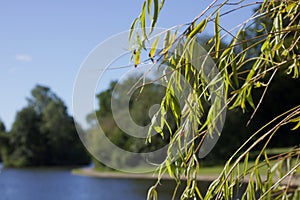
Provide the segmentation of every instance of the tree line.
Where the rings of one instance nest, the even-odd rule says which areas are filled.
[[[222,164],[250,137],[253,132],[257,131],[260,127],[285,110],[296,106],[300,98],[300,93],[295,88],[300,84],[300,80],[287,77],[280,73],[274,79],[265,98],[261,108],[257,113],[252,122],[248,126],[247,123],[251,116],[250,107],[244,112],[238,108],[227,111],[226,121],[221,135],[216,145],[210,153],[202,161],[202,165],[217,165]],[[113,116],[111,106],[111,98],[117,98],[117,101],[122,101],[122,97],[129,91],[120,89],[118,92],[113,94],[114,88],[117,82],[113,81],[107,89],[97,95],[98,103],[98,110],[86,117],[91,127],[88,134],[97,134],[97,128],[93,128],[98,122],[106,135],[114,144],[123,149],[132,152],[147,152],[159,149],[170,142],[170,135],[175,133],[176,129],[175,124],[171,125],[173,133],[168,132],[167,127],[163,130],[165,135],[163,138],[159,133],[152,137],[151,143],[147,143],[146,139],[141,139],[130,136],[120,129],[116,123],[115,118],[121,119]],[[137,89],[133,94],[130,101],[129,109],[131,116],[136,124],[145,126],[150,123],[149,109],[155,104],[159,104],[166,92],[164,87],[153,84],[148,84],[143,90]],[[299,137],[295,132],[291,131],[291,127],[285,127],[277,131],[278,133],[269,144],[268,148],[276,148],[291,147],[299,145],[300,141]],[[119,84],[120,88],[133,84],[138,81],[138,77],[130,77]],[[119,157],[111,155],[117,159],[113,162],[118,162],[118,165],[130,165],[130,161],[123,156]],[[258,103],[262,90],[258,89],[253,92],[253,101]],[[93,163],[100,168],[106,167],[94,158]],[[93,139],[94,148],[102,149],[98,142]],[[252,154],[249,159],[254,159],[256,155]],[[147,138],[147,132],[145,132],[143,137]],[[261,146],[257,146],[254,150],[258,150]],[[171,112],[167,118],[171,119]],[[117,112],[122,114],[122,111]]]
[[[67,112],[67,108],[62,100],[47,87],[38,85],[31,92],[31,97],[27,99],[27,106],[17,113],[16,118],[10,131],[6,130],[4,123],[0,121],[0,154],[5,166],[21,167],[26,166],[65,165],[76,165],[87,164],[92,160],[95,165],[104,168],[102,164],[87,153],[80,140],[77,134],[73,119]],[[210,165],[224,163],[228,158],[258,127],[272,119],[275,116],[287,109],[297,105],[300,95],[298,91],[294,89],[300,84],[298,79],[292,79],[279,74],[275,78],[263,103],[262,108],[257,114],[253,122],[246,128],[246,124],[250,117],[250,112],[244,113],[239,109],[228,111],[224,128],[220,138],[217,144],[213,150],[204,160],[204,164]],[[107,89],[95,96],[98,100],[98,108],[95,113],[86,117],[90,125],[89,134],[97,134],[93,128],[96,122],[98,122],[109,139],[116,145],[125,150],[139,153],[146,152],[161,148],[169,143],[170,132],[163,138],[158,134],[154,136],[151,143],[146,144],[145,139],[141,139],[130,136],[123,132],[118,126],[114,120],[111,108],[111,103],[112,93],[116,83],[114,80]],[[146,86],[140,94],[139,90],[135,91],[131,98],[129,107],[132,118],[138,125],[146,125],[150,123],[151,119],[147,114],[152,105],[159,104],[165,93],[164,87],[157,85],[151,84]],[[285,147],[291,147],[299,144],[299,138],[297,134],[291,133],[288,128],[279,130],[282,133],[275,136],[271,143],[270,148]],[[120,87],[134,84],[138,79],[134,77],[130,77],[122,82]],[[116,161],[120,165],[125,164],[130,166],[131,161],[123,157],[121,160],[115,155]],[[257,101],[261,91],[254,91],[254,101]],[[113,95],[119,102],[124,94],[120,94],[122,93]],[[98,142],[93,141],[94,148],[102,149]],[[285,100],[273,100],[280,97]],[[167,128],[163,131],[167,132]]]
[[[37,166],[48,166],[57,165],[61,166],[68,165],[81,165],[90,163],[90,158],[79,138],[77,134],[73,119],[67,112],[67,108],[62,100],[48,87],[37,85],[31,92],[31,97],[27,99],[27,105],[17,113],[13,124],[11,130],[7,131],[2,121],[0,124],[0,153],[4,166],[14,167]]]

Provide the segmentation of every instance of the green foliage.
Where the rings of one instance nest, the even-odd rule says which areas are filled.
[[[2,156],[5,152],[7,150],[3,147],[7,146],[6,130],[6,128],[3,122],[0,119],[0,161],[4,160],[3,159]]]
[[[32,91],[32,98],[28,98],[28,106],[18,112],[14,123],[10,132],[5,135],[5,142],[2,153],[4,164],[5,166],[24,167],[22,166],[57,165],[73,165],[86,164],[90,161],[77,135],[73,120],[68,114],[65,106],[61,99],[56,96],[49,88],[38,85]]]
[[[0,133],[5,133],[6,129],[5,125],[0,119]]]
[[[45,147],[42,142],[39,142],[39,140],[45,141],[45,138],[39,136],[39,128],[41,121],[40,117],[36,112],[33,107],[30,106],[23,109],[17,113],[16,119],[13,125],[12,129],[9,134],[9,143],[11,148],[7,156],[8,158],[8,162],[4,162],[5,165],[12,165],[18,167],[30,165],[32,163],[33,165],[37,164],[35,158],[39,158],[43,156],[44,149]]]
[[[293,188],[290,181],[283,181],[293,179],[294,174],[299,172],[300,164],[299,159],[300,153],[299,148],[295,147],[280,154],[269,157],[266,150],[271,144],[280,144],[278,135],[283,135],[294,142],[286,142],[285,145],[299,145],[299,135],[293,137],[290,135],[299,133],[299,118],[300,114],[298,88],[300,66],[299,62],[300,52],[299,47],[300,30],[299,21],[300,1],[268,1],[247,3],[242,0],[234,3],[225,0],[221,2],[212,1],[210,5],[190,22],[186,24],[185,30],[181,34],[173,33],[166,31],[164,47],[161,51],[151,56],[152,59],[159,60],[173,68],[168,79],[168,85],[159,112],[164,117],[166,110],[170,109],[177,129],[170,134],[169,152],[164,161],[158,169],[158,183],[149,189],[148,198],[157,199],[157,188],[162,174],[167,173],[176,180],[179,186],[183,175],[187,180],[187,186],[181,195],[181,199],[233,199],[237,198],[246,199],[299,199],[299,185]],[[195,68],[191,63],[199,57],[192,57],[193,46],[196,44],[198,35],[205,31],[206,25],[211,22],[215,23],[215,33],[207,42],[212,45],[208,51],[209,55],[214,58],[225,88],[226,108],[233,111],[240,110],[249,118],[244,124],[253,123],[257,119],[253,129],[249,128],[249,135],[241,136],[244,142],[234,147],[230,153],[230,157],[218,179],[213,182],[205,194],[200,194],[195,178],[195,174],[199,173],[201,160],[197,156],[203,138],[207,137],[210,132],[210,127],[217,123],[216,119],[217,114],[207,109],[207,100],[212,98],[204,72]],[[224,29],[220,22],[221,17],[247,6],[258,6],[252,17],[238,26],[238,30],[234,32]],[[180,108],[174,94],[182,92],[182,77],[194,87],[189,95],[184,108]],[[144,7],[140,16],[134,23],[133,29],[137,24],[141,28],[146,28],[147,14]],[[147,40],[147,34],[145,29],[141,40],[139,34],[128,39],[140,41],[136,43],[136,49],[143,50],[142,46]],[[179,138],[186,126],[179,126],[179,122],[189,125],[189,133],[192,137],[183,144]],[[160,133],[162,128],[172,122],[166,120],[161,125],[153,119],[151,128]],[[177,145],[183,145],[183,152],[178,152],[181,158],[177,159],[171,149]],[[254,165],[248,166],[249,154],[254,150],[260,152],[254,159]],[[233,39],[224,47],[219,47],[225,35],[229,35]],[[240,128],[235,126],[231,130],[231,135],[239,138]],[[148,17],[152,26],[158,21],[148,13]],[[296,78],[296,85],[290,80],[284,82],[286,86],[282,84],[286,77]],[[266,177],[260,172],[260,167],[265,167],[267,172]],[[154,9],[158,14],[162,9],[153,4]],[[232,10],[224,10],[224,6],[232,5]],[[153,1],[144,1],[144,6],[149,5]],[[243,169],[239,168],[240,162],[244,164]],[[174,198],[177,190],[177,186],[174,190]],[[219,88],[212,85],[214,89]],[[171,53],[170,49],[175,49]],[[182,76],[178,76],[178,71]],[[283,87],[285,91],[280,91]]]
[[[112,99],[122,105],[123,98],[128,95],[128,85],[130,86],[137,82],[138,78],[130,77],[118,84],[118,89],[113,95],[113,91],[117,83],[113,81],[108,89],[98,94],[97,96],[99,104],[99,108],[96,112],[96,116],[92,114],[88,116],[90,123],[95,125],[99,123],[103,131],[106,135],[114,144],[123,149],[132,152],[148,152],[159,148],[165,144],[168,140],[167,134],[163,139],[159,136],[152,137],[152,141],[151,144],[145,144],[145,139],[131,136],[122,131],[118,126],[115,121],[117,118],[121,124],[124,117],[126,117],[122,109],[129,109],[130,116],[137,125],[141,126],[145,126],[151,123],[151,120],[148,114],[151,107],[156,104],[159,104],[161,99],[164,94],[164,91],[161,86],[153,84],[146,85],[142,88],[137,88],[133,93],[130,99],[128,107],[119,106],[117,116],[113,116],[111,108],[111,101]],[[124,156],[116,155],[112,155],[113,162],[118,163],[118,167],[123,165],[130,166],[132,165],[130,160]],[[101,150],[101,141],[97,140],[96,133],[92,127],[89,131],[90,138],[89,141],[93,143],[92,146]],[[101,166],[95,159],[93,162]],[[145,138],[148,135],[140,135]],[[95,137],[91,136],[95,134]]]

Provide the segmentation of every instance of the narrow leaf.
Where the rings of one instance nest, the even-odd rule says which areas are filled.
[[[154,56],[156,51],[159,39],[159,37],[157,37],[153,43],[150,51],[149,56],[152,60]]]
[[[137,67],[140,62],[140,51],[136,51],[135,56],[134,66]]]
[[[275,51],[279,50],[282,46],[284,42],[284,40],[282,40],[277,44],[275,45],[273,50]]]
[[[135,19],[132,24],[131,27],[131,28],[129,36],[129,41],[133,40],[132,39],[132,35],[135,28],[137,22],[139,18],[135,18]]]
[[[188,38],[192,38],[194,36],[198,33],[199,33],[203,32],[207,24],[207,19],[205,19],[202,21],[189,33]]]
[[[220,31],[219,22],[220,14],[220,10],[218,10],[215,21],[215,45],[216,57],[218,57],[220,46]]]
[[[158,18],[159,10],[160,10],[158,0],[154,0],[154,12],[153,19],[151,25],[151,33],[156,24]]]
[[[167,57],[168,55],[167,56],[168,52],[167,54],[168,51],[169,42],[170,38],[170,30],[168,30],[165,36],[164,41],[163,50],[161,54],[164,55],[162,54],[166,54],[165,56]]]
[[[231,62],[232,70],[234,81],[237,87],[239,87],[239,83],[238,79],[237,68],[236,59],[234,55],[234,53],[232,53],[231,56]]]
[[[148,14],[150,17],[151,13],[152,0],[147,0],[147,6]]]
[[[300,126],[300,120],[297,125],[290,130],[295,130],[299,128]]]
[[[144,39],[148,38],[146,36],[146,28],[145,30],[146,26],[146,3],[145,1],[142,8],[141,17],[140,15],[140,20],[142,31],[142,32]]]

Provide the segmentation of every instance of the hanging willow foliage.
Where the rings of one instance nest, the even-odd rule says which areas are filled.
[[[300,148],[294,148],[271,157],[267,154],[267,147],[270,141],[281,127],[290,124],[294,125],[293,131],[299,130],[300,124],[300,105],[278,116],[252,135],[236,152],[228,161],[219,177],[212,183],[205,194],[201,194],[197,184],[197,179],[200,168],[199,154],[205,139],[214,134],[212,130],[216,130],[217,124],[223,120],[220,116],[221,110],[239,108],[245,111],[247,107],[253,109],[252,119],[259,108],[274,76],[280,71],[285,71],[286,75],[295,79],[299,77],[300,63],[300,48],[299,44],[300,36],[300,1],[287,0],[283,1],[266,1],[249,3],[242,0],[234,3],[227,0],[221,2],[214,0],[211,4],[190,22],[186,24],[181,34],[176,31],[166,31],[164,35],[164,45],[162,49],[157,50],[158,39],[153,42],[149,55],[151,59],[166,64],[171,67],[166,76],[168,82],[165,95],[161,103],[161,107],[154,117],[148,135],[154,130],[163,136],[166,126],[170,134],[170,142],[167,156],[158,168],[158,182],[149,190],[148,199],[157,199],[159,195],[156,190],[163,174],[167,173],[176,180],[177,186],[174,190],[173,199],[177,194],[177,190],[184,177],[186,181],[186,188],[180,195],[182,199],[196,198],[203,199],[236,199],[238,194],[241,199],[300,199],[300,185],[292,185],[293,177],[300,169]],[[129,40],[136,40],[138,53],[133,56],[140,62],[139,52],[145,50],[143,46],[156,25],[161,10],[164,5],[164,0],[144,0],[140,16],[134,20]],[[214,79],[210,78],[209,73],[205,73],[205,68],[194,68],[195,63],[199,57],[194,57],[196,49],[197,38],[206,28],[208,23],[214,23],[214,35],[206,42],[211,45],[207,52],[217,65],[218,74],[213,73]],[[258,7],[252,16],[233,30],[225,30],[220,23],[221,18],[244,7],[249,6]],[[253,165],[249,165],[249,154],[258,144],[263,145]],[[264,88],[259,103],[255,104],[252,97],[255,88]],[[167,119],[168,112],[172,112],[172,118],[175,122],[175,130]],[[230,36],[231,40],[225,47],[221,47],[224,36]],[[187,93],[182,82],[186,82],[193,87]],[[185,95],[184,105],[181,105],[176,96]],[[134,34],[134,28],[141,28],[142,34]],[[224,6],[232,5],[232,10],[223,11]],[[148,19],[150,23],[150,30],[148,33],[146,28]],[[249,29],[253,29],[255,34],[246,34]],[[209,104],[213,98],[217,103]],[[263,168],[266,174],[260,174]],[[195,65],[201,65],[199,60]],[[226,103],[221,103],[224,98]],[[218,135],[222,130],[217,130]],[[150,136],[147,142],[151,142]]]

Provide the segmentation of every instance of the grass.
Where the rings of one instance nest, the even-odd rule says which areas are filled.
[[[224,165],[217,165],[215,166],[204,166],[200,167],[199,176],[215,176],[219,175],[222,171],[224,167]],[[234,170],[235,174],[242,174],[244,170],[245,166],[247,169],[251,171],[256,162],[252,161],[249,161],[246,167],[243,162],[239,163],[237,168]],[[125,173],[123,172],[118,171],[105,167],[98,167],[93,169],[95,170],[93,171],[100,173],[123,174]],[[291,150],[291,148],[277,148],[275,149],[268,149],[267,152],[268,155],[280,154],[284,152],[287,152]],[[134,168],[127,168],[129,169],[124,171],[133,171],[136,173],[147,171],[151,171],[145,174],[153,174],[150,168],[136,167]],[[267,165],[261,165],[258,169],[259,174],[263,175],[267,175],[268,171],[268,169]],[[71,171],[76,174],[84,174],[84,171],[81,169],[75,169]],[[269,161],[271,166],[275,164],[279,161],[278,160]],[[297,175],[300,175],[300,168],[297,172]],[[252,153],[253,157],[255,157],[255,152]]]

